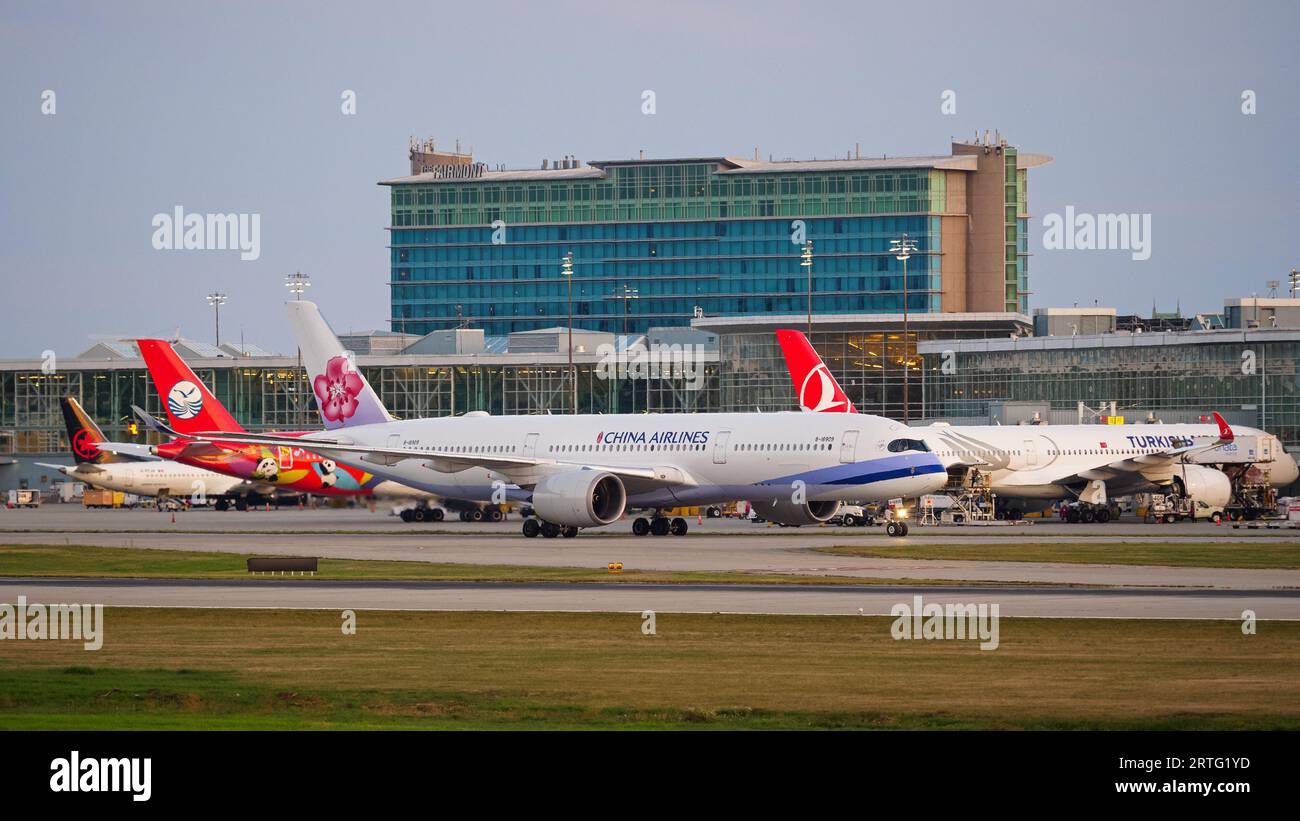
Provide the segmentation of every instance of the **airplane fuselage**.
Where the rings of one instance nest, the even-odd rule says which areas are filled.
[[[947,467],[973,465],[990,473],[991,488],[1001,496],[1031,499],[1061,499],[1071,495],[1066,485],[1057,482],[1063,477],[1080,476],[1106,479],[1111,495],[1150,491],[1166,485],[1178,466],[1174,461],[1157,455],[1187,445],[1210,446],[1219,440],[1219,428],[1210,424],[1154,424],[1150,425],[1096,425],[930,426],[910,428],[911,435],[923,440]],[[1188,461],[1197,464],[1251,462],[1275,487],[1289,484],[1297,479],[1296,463],[1276,438],[1255,428],[1235,427],[1236,441],[1190,454]],[[1137,469],[1106,476],[1106,465],[1130,459],[1148,462]]]
[[[316,451],[357,462],[357,454],[331,450],[323,441],[412,452],[412,457],[384,465],[363,460],[376,475],[442,495],[490,501],[504,487],[510,500],[527,501],[530,492],[522,488],[547,475],[592,467],[654,469],[659,481],[628,481],[628,506],[640,508],[737,500],[784,499],[799,491],[809,501],[865,501],[917,496],[937,491],[947,482],[944,468],[933,454],[915,451],[891,452],[887,445],[909,431],[903,425],[876,416],[791,413],[759,414],[572,415],[484,416],[410,420],[357,426],[302,437]],[[536,460],[536,465],[434,471],[419,453],[447,453],[471,458]]]
[[[179,498],[191,497],[197,494],[206,497],[219,497],[229,495],[242,488],[246,483],[241,479],[230,477],[182,464],[161,460],[162,461],[110,463],[90,468],[81,466],[64,468],[63,473],[70,478],[99,488],[151,497],[163,495]]]

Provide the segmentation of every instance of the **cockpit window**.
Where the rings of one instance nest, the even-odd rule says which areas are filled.
[[[911,451],[930,452],[930,449],[924,441],[913,439],[897,439],[890,442],[887,447],[888,451],[897,453]]]

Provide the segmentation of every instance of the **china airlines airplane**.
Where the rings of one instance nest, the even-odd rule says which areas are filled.
[[[1089,510],[1100,521],[1108,521],[1107,498],[1142,492],[1173,492],[1213,506],[1227,505],[1234,497],[1233,477],[1253,469],[1276,488],[1293,483],[1300,473],[1295,460],[1276,437],[1254,428],[1230,428],[1218,413],[1212,414],[1216,424],[1124,425],[1011,425],[955,426],[942,423],[905,429],[915,445],[935,454],[947,468],[976,467],[990,474],[992,491],[1004,500],[1009,518],[1019,518],[1026,510],[1045,507],[1055,501],[1075,498],[1092,506]],[[804,335],[791,329],[776,332],[803,410],[831,415],[856,414],[856,409]]]
[[[174,463],[146,455],[144,461],[130,459],[121,452],[136,452],[139,448],[128,443],[109,443],[98,426],[72,397],[64,397],[60,402],[68,433],[71,452],[75,462],[73,466],[37,463],[57,470],[71,479],[104,489],[151,497],[198,498],[225,505],[230,498],[242,498],[254,490],[253,485],[243,479],[226,476],[196,467]],[[117,453],[111,449],[114,444],[122,446]]]
[[[656,509],[747,499],[764,518],[787,525],[817,524],[833,517],[842,501],[879,501],[934,493],[946,484],[946,471],[934,454],[915,446],[905,425],[871,415],[739,414],[542,415],[493,417],[482,413],[446,418],[391,421],[312,303],[294,301],[287,306],[305,361],[316,375],[336,376],[317,385],[318,397],[333,405],[334,429],[299,436],[213,432],[187,435],[192,439],[270,446],[306,446],[328,457],[370,465],[377,475],[440,495],[527,502],[536,513],[523,524],[524,536],[576,536],[580,528],[612,524],[629,508]],[[685,535],[687,522],[656,515],[633,520],[634,534]],[[905,535],[905,522],[890,522],[889,535]],[[148,425],[168,431],[159,421],[136,409]],[[355,416],[364,423],[344,427]]]

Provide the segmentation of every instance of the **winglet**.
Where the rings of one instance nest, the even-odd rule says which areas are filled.
[[[1234,433],[1228,424],[1216,410],[1212,415],[1219,428],[1220,440],[1224,442],[1230,442],[1234,440]]]
[[[134,413],[149,429],[172,437],[181,438],[185,438],[184,435],[179,433],[156,418],[138,406],[133,404],[131,407]]]

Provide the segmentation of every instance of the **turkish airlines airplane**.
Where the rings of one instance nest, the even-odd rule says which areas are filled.
[[[230,498],[243,498],[254,489],[251,483],[203,469],[146,456],[146,461],[134,460],[108,449],[114,445],[128,445],[119,449],[129,453],[138,448],[127,443],[109,443],[98,426],[72,397],[64,397],[60,402],[68,432],[70,447],[74,461],[74,466],[37,463],[57,470],[71,479],[104,489],[151,497],[202,498],[221,503]]]
[[[529,503],[537,517],[524,520],[525,536],[575,536],[579,529],[617,522],[627,508],[655,509],[746,500],[765,518],[786,525],[816,524],[832,518],[843,501],[881,501],[936,492],[946,484],[946,471],[937,457],[910,437],[905,425],[872,415],[734,414],[539,415],[494,417],[481,413],[457,417],[392,421],[312,302],[289,302],[290,317],[309,372],[326,380],[312,379],[332,430],[298,436],[212,432],[188,435],[191,439],[273,446],[306,446],[328,457],[372,466],[377,475],[437,494],[476,499],[505,499]],[[634,534],[684,535],[686,519],[656,516],[636,518],[633,523]],[[905,523],[890,522],[890,535],[905,535]],[[137,409],[147,424],[167,431],[161,423]]]
[[[1296,462],[1275,436],[1254,428],[1230,428],[1218,413],[1212,414],[1216,424],[1122,425],[1008,425],[956,426],[943,423],[907,428],[908,434],[941,460],[946,468],[976,467],[990,474],[992,491],[1007,502],[1007,515],[1016,519],[1026,510],[1066,498],[1101,506],[1096,512],[1103,522],[1110,517],[1105,507],[1108,497],[1143,492],[1173,492],[1216,507],[1230,503],[1235,493],[1229,473],[1254,469],[1274,487],[1289,485],[1300,475]],[[856,414],[856,409],[804,335],[791,329],[776,332],[803,409],[831,415]]]

